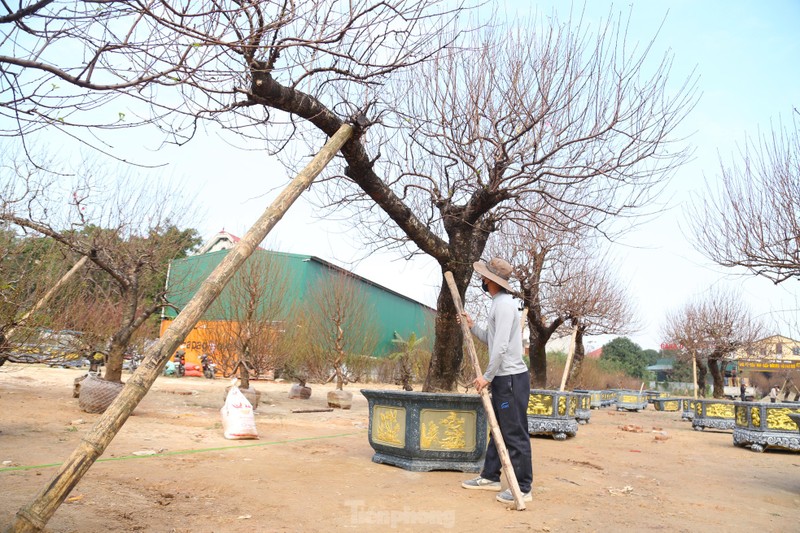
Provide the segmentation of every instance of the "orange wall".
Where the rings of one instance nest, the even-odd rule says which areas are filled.
[[[183,344],[186,355],[186,362],[200,364],[200,357],[202,353],[206,353],[213,357],[215,344],[219,344],[221,338],[219,321],[200,321],[184,340]],[[173,321],[168,319],[163,319],[160,328],[160,334],[161,336]]]

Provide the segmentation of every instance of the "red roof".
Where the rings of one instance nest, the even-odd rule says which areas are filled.
[[[601,358],[602,352],[602,347],[600,347],[586,354],[585,355],[586,358],[597,359]]]

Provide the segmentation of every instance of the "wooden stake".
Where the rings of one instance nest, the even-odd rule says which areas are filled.
[[[66,273],[36,302],[34,306],[19,319],[16,325],[8,330],[5,334],[6,339],[10,339],[14,331],[25,323],[29,317],[51,299],[54,294],[79,270],[84,266],[88,259],[88,256],[82,256],[73,266],[70,270]]]
[[[237,243],[203,283],[198,291],[167,329],[159,340],[146,350],[144,360],[117,397],[82,440],[78,446],[31,503],[18,511],[13,524],[6,529],[6,533],[31,533],[40,531],[93,463],[100,457],[124,423],[160,374],[169,357],[190,332],[211,304],[219,295],[227,283],[282,217],[293,203],[309,186],[353,133],[352,125],[343,125],[314,158],[287,186],[261,216],[241,240]]]
[[[479,393],[489,421],[491,434],[498,452],[501,463],[514,499],[516,510],[526,510],[523,498],[509,455],[486,388]],[[465,320],[461,319],[460,323],[464,337],[464,343],[472,363],[476,376],[481,376],[482,372],[470,331]],[[449,287],[456,311],[460,317],[464,311],[460,296],[452,273],[448,271],[443,274]]]
[[[577,324],[574,328],[573,332],[566,362],[559,390],[564,391],[566,383],[572,362],[576,348],[576,343],[578,328]]]

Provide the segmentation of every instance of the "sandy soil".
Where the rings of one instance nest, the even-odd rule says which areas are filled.
[[[733,447],[731,432],[695,431],[675,413],[654,412],[622,413],[607,409],[592,412],[591,423],[581,426],[577,436],[561,443],[548,438],[532,438],[534,465],[534,501],[521,513],[494,501],[494,493],[460,489],[460,481],[470,476],[456,472],[414,473],[372,462],[367,436],[367,404],[356,385],[353,410],[293,415],[292,409],[325,407],[326,386],[315,385],[311,400],[288,400],[288,383],[257,382],[264,395],[256,416],[260,441],[232,441],[223,439],[220,415],[226,380],[162,377],[156,383],[100,459],[95,463],[48,523],[48,531],[85,533],[136,532],[406,531],[617,531],[797,531],[800,518],[800,454],[769,451],[761,454]],[[0,530],[11,524],[15,512],[34,498],[100,415],[82,413],[71,393],[73,379],[83,371],[6,363],[0,375]]]

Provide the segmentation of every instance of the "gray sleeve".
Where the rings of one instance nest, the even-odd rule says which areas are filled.
[[[476,324],[472,327],[470,331],[474,335],[484,344],[488,344],[488,338],[486,329],[482,328]]]

